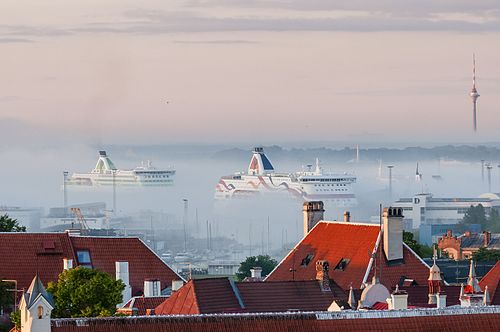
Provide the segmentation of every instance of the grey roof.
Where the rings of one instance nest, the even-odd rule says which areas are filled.
[[[484,246],[484,237],[485,237],[484,233],[479,233],[481,234],[471,234],[470,236],[466,236],[464,235],[460,237],[461,239],[461,248],[479,248]],[[491,238],[489,243],[488,244],[487,248],[490,249],[500,249],[500,234],[491,234]]]
[[[54,303],[51,294],[47,292],[43,284],[38,276],[39,275],[36,275],[25,294],[24,295],[26,302],[28,308],[32,306],[32,304],[36,301],[38,297],[42,296],[49,303],[54,307]]]

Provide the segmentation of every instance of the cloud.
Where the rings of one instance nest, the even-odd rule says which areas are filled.
[[[276,0],[264,1],[222,0],[192,0],[179,7],[164,5],[162,9],[144,9],[140,8],[125,10],[113,19],[74,23],[33,26],[13,25],[0,25],[0,42],[30,40],[28,38],[65,36],[79,34],[95,34],[99,33],[149,35],[176,33],[248,31],[357,31],[361,32],[382,31],[441,31],[474,32],[500,31],[500,5],[497,0],[380,0],[376,1],[366,0],[333,1],[321,0]],[[99,16],[88,15],[94,19]],[[225,44],[235,42],[226,40]],[[214,44],[221,43],[215,40]]]
[[[0,38],[0,43],[29,43],[33,42],[33,40],[22,38]]]
[[[177,40],[173,42],[179,44],[255,44],[260,43],[256,41],[244,40],[196,40]]]

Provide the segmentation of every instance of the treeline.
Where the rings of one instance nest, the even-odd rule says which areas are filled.
[[[389,148],[364,148],[360,145],[360,161],[376,161],[380,159],[394,161],[413,161],[446,159],[468,161],[478,161],[482,159],[489,161],[493,161],[500,160],[500,148],[492,146],[478,145],[480,146],[464,145],[446,145],[429,148],[423,147]],[[314,148],[293,148],[287,149],[276,145],[263,147],[271,159],[294,160],[313,160],[318,157],[325,160],[333,160],[345,162],[356,159],[356,147],[354,143],[353,146],[338,149],[322,147]],[[234,159],[249,158],[250,149],[233,148],[219,151],[212,156],[217,159]]]

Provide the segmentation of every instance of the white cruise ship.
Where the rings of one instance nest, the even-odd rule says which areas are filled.
[[[99,151],[99,158],[95,167],[90,173],[73,173],[66,181],[66,185],[89,186],[111,186],[114,184],[117,186],[168,186],[173,185],[173,178],[175,174],[175,170],[171,169],[167,170],[159,170],[152,166],[149,160],[146,165],[139,166],[132,170],[125,170],[117,169],[113,163],[107,155],[105,151]]]
[[[247,173],[237,173],[233,175],[221,177],[216,187],[215,199],[227,199],[251,196],[265,192],[285,192],[304,201],[318,200],[327,201],[333,201],[334,205],[345,206],[352,206],[358,204],[351,185],[357,181],[354,175],[345,173],[341,174],[324,173],[317,159],[316,162],[316,168],[313,172],[311,165],[307,171],[291,173],[277,173],[261,147],[258,147],[253,150],[253,155]]]

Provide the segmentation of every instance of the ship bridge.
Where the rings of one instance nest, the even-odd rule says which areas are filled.
[[[93,173],[106,173],[112,171],[116,171],[117,169],[116,167],[107,155],[105,151],[99,151],[99,158],[95,167],[92,172]]]
[[[253,155],[250,163],[248,169],[248,174],[253,175],[263,175],[271,173],[274,173],[274,168],[264,152],[264,149],[261,147],[256,147],[253,151]]]

